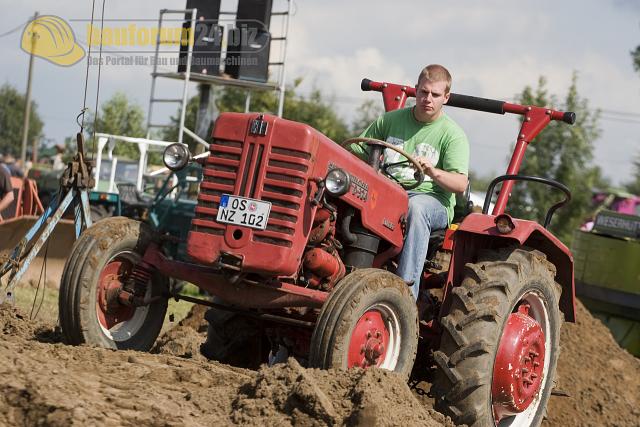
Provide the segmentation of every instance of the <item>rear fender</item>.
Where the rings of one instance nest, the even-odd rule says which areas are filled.
[[[544,253],[549,261],[555,265],[556,269],[555,280],[562,286],[562,294],[560,300],[560,308],[567,321],[575,322],[575,294],[573,260],[570,250],[550,232],[536,222],[512,218],[515,228],[510,234],[499,234],[494,222],[495,215],[470,214],[464,220],[454,234],[453,254],[445,288],[445,303],[448,299],[450,290],[462,282],[465,263],[477,263],[477,255],[481,249],[496,249],[516,244],[536,249]]]

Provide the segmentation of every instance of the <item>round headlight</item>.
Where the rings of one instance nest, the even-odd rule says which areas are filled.
[[[190,153],[187,147],[182,144],[175,143],[166,147],[163,154],[163,162],[167,168],[173,171],[177,171],[182,169],[186,166],[190,159]]]
[[[350,187],[350,177],[344,170],[336,168],[329,171],[325,179],[325,185],[326,191],[330,194],[334,196],[339,196],[343,195],[347,193]]]

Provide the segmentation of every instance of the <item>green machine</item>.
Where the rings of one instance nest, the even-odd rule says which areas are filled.
[[[640,197],[621,192],[602,192],[594,194],[594,201],[597,208],[593,217],[574,233],[573,248],[576,290],[578,296],[588,309],[608,326],[617,342],[635,356],[640,357]]]
[[[168,240],[165,246],[170,251],[166,255],[178,260],[186,260],[186,251],[185,244],[191,220],[194,216],[199,183],[202,178],[202,168],[196,161],[179,172],[171,172],[165,168],[153,171],[148,166],[148,154],[151,150],[160,151],[170,143],[147,139],[97,133],[98,144],[95,159],[95,187],[88,192],[91,217],[94,222],[109,216],[124,216],[146,222]],[[32,168],[28,176],[37,183],[39,197],[45,207],[59,190],[60,177],[63,172],[40,166]],[[139,152],[139,158],[135,160],[118,158],[113,152],[117,144],[134,144]]]

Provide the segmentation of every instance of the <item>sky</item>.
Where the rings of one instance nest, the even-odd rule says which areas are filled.
[[[361,103],[367,99],[382,100],[379,94],[359,91],[361,78],[413,85],[421,68],[430,63],[444,64],[453,74],[453,92],[510,101],[527,86],[536,86],[539,76],[546,76],[549,91],[561,100],[565,96],[574,72],[578,74],[578,93],[587,99],[591,108],[601,108],[601,136],[594,144],[594,162],[615,185],[630,179],[633,158],[640,155],[640,74],[634,72],[629,52],[640,44],[640,0],[607,0],[514,2],[493,0],[436,2],[428,0],[380,1],[294,0],[286,62],[287,82],[302,76],[301,94],[318,88],[333,101],[340,115],[350,120]],[[44,123],[44,136],[58,142],[78,131],[75,119],[82,107],[85,84],[86,61],[64,68],[37,57],[35,61],[32,94]],[[30,19],[33,13],[56,15],[68,21],[81,44],[87,40],[86,21],[91,15],[91,2],[22,0],[4,8],[0,20],[0,84],[8,83],[25,92],[29,57],[20,47],[21,30],[2,36]],[[471,169],[482,175],[496,175],[504,172],[518,128],[517,118],[449,108],[446,112],[461,125],[469,137],[471,149]],[[105,101],[118,91],[124,92],[147,112],[151,82],[151,65],[125,65],[105,64],[101,70],[99,100]],[[160,8],[183,9],[186,1],[172,0],[139,1],[106,0],[105,19],[115,19],[109,25],[123,26],[133,22],[141,26],[155,25]],[[180,97],[181,88],[178,82],[162,81],[158,87],[162,97]],[[96,97],[97,67],[90,67],[87,105],[93,108]],[[174,107],[154,112],[154,122],[166,122]],[[238,0],[223,0],[222,11],[234,11]],[[274,36],[281,30],[282,19],[274,17],[271,24]],[[286,9],[286,0],[274,0],[274,11]],[[142,47],[129,48],[133,55],[147,55]],[[273,45],[272,61],[281,50]],[[96,0],[96,10],[103,2]],[[189,93],[196,93],[193,84]]]

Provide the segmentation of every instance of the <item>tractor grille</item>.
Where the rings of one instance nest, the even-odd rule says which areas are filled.
[[[223,235],[226,225],[215,222],[221,194],[233,194],[271,202],[272,206],[266,230],[252,229],[252,241],[284,247],[292,247],[301,208],[303,207],[306,179],[310,164],[311,154],[302,151],[254,143],[214,140],[210,146],[211,154],[204,169],[195,219],[191,230],[216,235]]]

